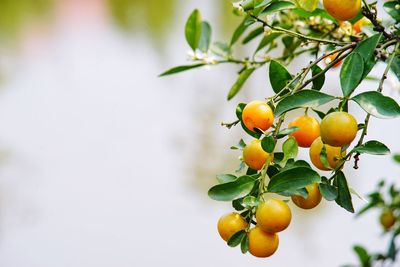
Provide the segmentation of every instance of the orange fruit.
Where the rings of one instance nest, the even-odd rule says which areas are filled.
[[[320,159],[320,154],[324,144],[319,136],[313,143],[310,148],[309,152],[310,158],[312,162],[315,167],[321,170],[330,170],[324,166]],[[335,147],[325,144],[327,158],[329,165],[332,169],[335,169],[340,163],[339,157],[340,158],[345,155],[345,152],[341,153],[341,148],[339,147]]]
[[[251,102],[247,104],[243,110],[242,115],[242,120],[245,126],[251,131],[255,132],[254,128],[258,128],[264,131],[270,128],[273,123],[274,119],[274,115],[272,110],[269,105],[265,102],[256,100]]]
[[[303,196],[293,195],[291,198],[295,205],[303,209],[311,209],[315,207],[321,202],[322,198],[322,196],[320,192],[318,183],[314,183],[307,186],[306,187],[307,193],[308,191],[308,197],[306,198],[301,197]]]
[[[357,122],[353,116],[346,112],[333,112],[328,114],[322,119],[321,124],[321,137],[323,142],[331,146],[337,147],[341,147],[350,144],[355,138],[358,130],[358,126]]]
[[[251,169],[256,170],[261,170],[266,161],[270,155],[269,153],[265,152],[262,148],[261,144],[261,140],[256,139],[247,144],[243,150],[243,159],[244,161]]]
[[[313,117],[306,115],[295,118],[292,122],[289,123],[289,127],[293,127],[295,126],[299,127],[299,130],[291,134],[290,136],[294,137],[300,147],[310,147],[313,141],[320,136],[320,126],[318,121]]]
[[[349,20],[357,16],[361,9],[361,0],[323,0],[323,4],[325,8],[325,9],[331,16],[340,21],[344,21]]]
[[[220,235],[223,240],[228,241],[231,236],[238,232],[242,230],[245,230],[248,226],[248,224],[241,215],[235,212],[232,212],[221,217],[218,222],[217,227],[218,231]]]
[[[257,226],[265,232],[274,233],[282,231],[288,227],[290,223],[291,219],[291,211],[288,205],[284,201],[277,199],[269,199],[262,203],[257,207],[256,214]]]
[[[278,247],[279,243],[279,238],[277,234],[275,233],[271,233],[265,232],[258,227],[256,226],[250,230],[248,235],[249,239],[249,252],[254,256],[262,258],[268,257],[274,254],[276,251]]]

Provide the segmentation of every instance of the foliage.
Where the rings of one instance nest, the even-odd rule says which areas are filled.
[[[343,167],[354,158],[354,168],[358,168],[360,154],[383,155],[390,153],[389,148],[378,140],[365,140],[371,116],[378,118],[395,118],[400,116],[400,106],[395,100],[382,94],[384,82],[391,69],[398,77],[400,36],[398,6],[391,1],[385,3],[384,8],[391,18],[392,27],[385,27],[379,18],[376,3],[368,4],[365,0],[358,15],[346,22],[338,21],[315,1],[243,0],[233,4],[235,14],[243,18],[228,42],[212,42],[211,27],[209,23],[203,20],[199,10],[194,10],[189,17],[185,26],[185,37],[191,49],[190,57],[192,64],[175,67],[161,74],[165,76],[205,66],[228,64],[238,65],[238,77],[228,92],[227,99],[232,101],[243,89],[245,84],[256,71],[263,70],[270,78],[270,90],[264,101],[273,109],[275,117],[274,124],[268,129],[247,129],[241,114],[247,103],[239,103],[236,110],[237,120],[231,123],[222,123],[229,128],[240,124],[244,132],[261,141],[262,149],[271,154],[265,162],[261,170],[245,169],[242,161],[238,172],[217,176],[219,183],[209,190],[209,195],[212,199],[220,201],[232,201],[232,206],[245,218],[249,225],[247,233],[253,223],[257,206],[263,202],[265,193],[275,193],[283,197],[298,196],[307,197],[307,186],[318,182],[320,192],[326,201],[334,201],[341,207],[350,212],[355,212],[352,201],[352,195],[355,191],[351,189]],[[297,157],[298,145],[295,138],[290,137],[291,133],[302,130],[297,127],[284,128],[285,115],[293,110],[304,109],[306,114],[312,111],[322,119],[329,113],[337,111],[348,112],[350,108],[357,105],[366,112],[364,122],[358,124],[359,139],[352,144],[353,138],[338,150],[342,155],[332,157],[326,143],[318,156],[325,169],[331,171],[327,177],[323,176],[304,160]],[[387,64],[375,91],[357,92],[358,88],[378,62]],[[341,95],[335,96],[324,92],[325,74],[342,63],[339,84],[342,90]],[[294,59],[304,53],[314,58],[296,73],[291,73],[287,67]],[[244,59],[237,58],[234,53],[235,47],[258,41],[255,51]],[[227,244],[248,247],[244,232],[235,235]],[[354,30],[352,25],[364,18],[369,22],[363,26],[361,33]],[[319,106],[329,104],[331,108],[327,113],[319,111]],[[242,149],[247,145],[242,141],[232,149]],[[272,50],[281,56],[274,57],[270,56]],[[282,145],[278,145],[278,139],[285,139]],[[336,161],[334,168],[330,161]]]

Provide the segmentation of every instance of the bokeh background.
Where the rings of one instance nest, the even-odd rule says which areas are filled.
[[[289,229],[280,234],[280,249],[270,259],[257,259],[226,246],[216,232],[216,222],[221,215],[231,211],[231,205],[208,200],[207,189],[215,183],[215,174],[229,172],[237,168],[239,152],[228,149],[241,138],[250,139],[238,128],[228,130],[219,126],[220,122],[235,120],[234,109],[237,103],[271,95],[265,69],[257,71],[239,95],[229,103],[225,101],[227,91],[235,79],[237,66],[220,66],[210,69],[202,69],[162,79],[156,76],[166,69],[186,62],[188,47],[184,41],[183,26],[192,9],[199,8],[206,19],[214,26],[213,39],[221,41],[228,39],[238,21],[231,13],[229,1],[225,0],[0,0],[0,267],[67,267],[212,266],[287,266],[328,267],[357,262],[351,250],[353,244],[360,243],[372,250],[384,250],[386,243],[374,212],[358,219],[332,203],[324,202],[313,211],[302,211],[293,206],[293,219]],[[361,195],[370,192],[381,177],[398,182],[400,170],[388,156],[362,156],[359,171],[348,166],[349,182]],[[368,138],[382,140],[395,152],[400,152],[399,133],[400,121],[372,119]],[[332,71],[324,88],[331,93],[339,93],[338,71]],[[384,92],[399,101],[399,82],[390,76]],[[304,57],[297,60],[290,69],[295,73],[309,59]],[[374,90],[378,84],[365,81],[359,90]],[[350,109],[361,122],[364,113],[355,105]],[[378,65],[373,75],[380,75],[384,69]],[[365,203],[355,197],[355,207],[360,207]],[[245,47],[236,51],[240,57],[246,54]],[[301,150],[301,155],[307,159],[307,150]]]

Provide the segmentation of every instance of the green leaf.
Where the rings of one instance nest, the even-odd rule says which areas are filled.
[[[353,248],[353,249],[357,255],[359,259],[361,264],[362,264],[362,267],[371,267],[371,266],[370,260],[371,258],[369,254],[365,248],[361,246],[357,245],[356,244]]]
[[[234,181],[222,184],[217,185],[211,188],[208,192],[209,198],[219,201],[231,201],[245,196],[250,193],[255,183],[256,178],[249,176],[245,175],[238,178]]]
[[[391,17],[397,21],[400,21],[400,10],[397,8],[396,10],[396,5],[400,4],[399,3],[399,1],[387,1],[383,6],[385,10]]]
[[[276,193],[287,191],[295,191],[305,187],[310,184],[320,182],[320,177],[318,173],[308,167],[295,167],[297,168],[292,168],[288,170],[280,172],[272,177],[268,185],[268,191]]]
[[[293,3],[286,1],[276,1],[267,6],[262,12],[264,14],[270,14],[283,10],[292,9],[296,7]]]
[[[201,67],[207,65],[203,63],[199,63],[201,64],[187,65],[185,65],[172,68],[159,75],[159,77],[161,77],[174,74],[185,71],[192,69]]]
[[[400,81],[400,55],[398,56],[396,56],[393,60],[391,67],[392,72],[395,74],[399,81]]]
[[[249,249],[249,239],[247,233],[243,238],[241,242],[241,250],[243,254],[247,253]]]
[[[259,201],[256,197],[252,196],[248,196],[243,199],[242,204],[244,207],[249,208],[258,206],[259,202]]]
[[[296,126],[292,126],[294,127],[290,127],[282,130],[278,132],[277,137],[279,139],[291,134],[299,130],[300,128]]]
[[[275,40],[282,34],[280,33],[269,33],[263,37],[259,44],[254,53],[255,54],[265,47],[270,44]]]
[[[266,153],[271,153],[273,152],[275,148],[276,142],[273,136],[267,136],[263,138],[261,142],[261,145],[264,151],[268,152]]]
[[[230,42],[229,47],[232,47],[239,39],[246,30],[247,29],[249,25],[246,25],[246,21],[248,20],[249,16],[246,16],[243,20],[235,30],[233,34]]]
[[[335,177],[335,182],[338,188],[338,196],[335,201],[340,206],[352,213],[354,213],[354,209],[353,207],[351,195],[349,190],[345,176],[342,171],[338,171]]]
[[[353,149],[354,152],[370,154],[375,155],[385,155],[390,154],[390,150],[387,146],[382,143],[378,141],[372,140],[373,141],[369,141],[360,146],[358,146]]]
[[[352,53],[357,53],[362,56],[364,64],[362,79],[361,80],[366,77],[375,65],[376,63],[374,52],[382,37],[382,33],[378,33],[360,42],[353,51]]]
[[[272,60],[270,64],[269,71],[269,77],[271,85],[275,93],[279,93],[287,84],[292,78],[292,75],[287,71],[285,67],[278,62],[274,60]]]
[[[217,179],[220,184],[236,181],[235,180],[238,178],[234,175],[230,174],[220,174],[216,176]]]
[[[240,73],[238,78],[234,85],[231,88],[228,94],[228,95],[227,99],[230,100],[239,92],[244,84],[253,72],[254,72],[255,68],[249,68],[251,69],[246,69]]]
[[[400,154],[397,154],[393,156],[393,158],[396,162],[400,163]]]
[[[320,183],[319,186],[320,191],[322,196],[328,201],[332,201],[336,199],[338,195],[337,188],[333,186],[326,183]]]
[[[199,11],[200,10],[195,9],[191,14],[187,20],[185,27],[185,34],[186,40],[190,47],[195,51],[199,46],[202,33],[202,24],[201,15]]]
[[[262,27],[259,27],[250,32],[247,36],[243,39],[242,44],[246,44],[248,43],[263,33],[264,33],[264,27],[260,26]]]
[[[385,96],[381,93],[376,91],[367,91],[355,96],[351,99],[361,106],[360,107],[373,116],[384,119],[389,118],[394,118],[400,116],[400,106],[396,101],[389,97]]]
[[[324,74],[313,80],[313,85],[312,89],[315,90],[320,91],[323,86],[325,82],[325,76]],[[314,76],[319,74],[322,70],[319,66],[315,65],[311,68],[313,78]]]
[[[319,0],[295,0],[296,4],[301,8],[308,12],[313,12],[318,6],[318,4]]]
[[[327,103],[335,99],[335,97],[330,95],[326,94],[313,90],[302,90],[292,95],[287,97],[280,101],[276,107],[275,112],[275,117],[278,117],[284,113],[291,110],[298,108],[315,108],[319,106]]]
[[[235,234],[230,237],[227,243],[230,247],[235,247],[239,245],[242,241],[243,238],[247,235],[245,231],[246,230],[242,230],[235,233]]]
[[[203,52],[207,52],[209,49],[211,41],[211,34],[212,32],[210,24],[206,21],[204,21],[202,22],[201,31],[201,37],[199,45],[199,49]]]
[[[340,81],[343,94],[346,97],[351,95],[351,94],[359,84],[362,78],[364,65],[363,59],[361,55],[357,53],[351,53],[344,61],[340,74]]]
[[[298,145],[295,139],[293,138],[289,138],[283,143],[282,148],[284,154],[284,158],[282,160],[279,165],[283,168],[284,167],[285,167],[287,161],[296,157],[298,153]]]
[[[216,55],[220,56],[221,57],[227,57],[232,54],[231,48],[228,45],[228,44],[220,42],[216,42],[212,44],[211,51]]]
[[[323,146],[320,153],[320,160],[324,167],[328,169],[328,170],[332,169],[329,163],[326,150],[326,146],[324,144]]]

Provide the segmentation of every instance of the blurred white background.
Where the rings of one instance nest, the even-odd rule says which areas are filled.
[[[228,130],[219,126],[220,121],[235,120],[234,109],[237,103],[271,95],[265,69],[259,70],[236,98],[229,102],[224,101],[227,91],[235,79],[237,66],[219,66],[161,79],[156,76],[169,67],[185,63],[187,48],[183,34],[183,25],[192,9],[199,8],[206,19],[216,26],[212,37],[217,40],[226,40],[237,22],[230,14],[229,3],[221,1],[137,0],[81,0],[41,0],[40,6],[34,1],[2,1],[0,5],[0,13],[9,14],[0,25],[4,32],[0,55],[1,90],[0,97],[0,267],[62,267],[193,266],[287,266],[328,267],[357,262],[351,248],[355,243],[364,244],[369,250],[384,250],[386,242],[382,239],[375,212],[358,219],[332,203],[323,202],[316,210],[301,211],[292,205],[293,217],[290,227],[280,235],[280,248],[272,258],[257,259],[226,246],[216,231],[216,222],[221,215],[231,211],[230,204],[211,201],[207,196],[207,188],[215,183],[215,174],[235,170],[239,153],[228,149],[241,138],[250,139],[238,128]],[[398,182],[400,170],[388,156],[362,156],[359,170],[347,169],[350,185],[363,195],[370,192],[381,177]],[[368,139],[380,139],[395,152],[400,152],[399,133],[400,121],[372,119]],[[323,90],[339,94],[338,69],[330,74]],[[386,83],[385,93],[399,100],[399,94]],[[378,85],[373,82],[365,82],[359,90],[374,90]],[[355,105],[350,108],[360,122],[363,118],[363,112]],[[302,57],[291,71],[296,72],[307,59]],[[373,72],[380,76],[384,68],[380,66]],[[355,198],[355,207],[360,207],[365,203]],[[301,150],[302,157],[307,158],[307,150]],[[31,17],[32,9],[39,14]]]

